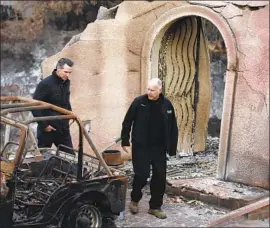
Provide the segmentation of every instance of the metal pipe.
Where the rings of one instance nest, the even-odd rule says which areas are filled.
[[[22,123],[27,125],[28,124],[35,122],[50,120],[54,120],[67,119],[76,119],[76,117],[73,113],[72,115],[64,115],[54,116],[50,116],[36,117],[30,120],[24,121],[22,121]]]
[[[83,130],[82,132],[86,139],[88,143],[94,152],[96,156],[99,160],[101,164],[104,168],[109,176],[113,176],[111,171],[107,165],[103,158],[98,151],[92,141],[83,125],[82,121],[78,119],[77,120],[81,126],[82,130]]]
[[[19,107],[6,109],[2,111],[1,110],[1,115],[4,115],[8,113],[12,113],[26,111],[36,110],[43,109],[48,109],[51,107],[48,105],[41,105],[37,106],[33,106]]]
[[[49,103],[38,100],[33,99],[29,98],[27,98],[19,96],[0,96],[0,101],[13,101],[28,102],[28,104],[33,104],[31,103],[36,102],[41,105],[45,105],[54,110],[59,112],[63,114],[75,114],[71,111],[67,110],[63,108],[61,108],[55,105],[49,104]]]
[[[35,137],[33,132],[31,128],[29,127],[28,131],[29,133],[30,139],[31,139],[34,146],[35,151],[35,155],[37,156],[41,156],[40,149],[39,151],[38,144]],[[25,120],[27,119],[25,113],[22,112],[21,115],[24,120]]]
[[[20,99],[20,97],[18,96],[0,96],[0,101],[19,101]]]
[[[82,172],[83,166],[83,134],[82,130],[83,128],[78,119],[75,119],[76,123],[78,124],[79,130],[79,140],[78,157],[78,166],[77,175],[77,179],[80,180],[82,179],[83,171]]]
[[[8,143],[10,138],[10,134],[11,128],[10,130],[10,125],[5,125],[5,130],[4,141],[4,145]],[[10,114],[6,115],[9,117],[10,117]]]
[[[40,104],[39,102],[33,102],[31,103],[19,103],[5,104],[1,104],[0,108],[3,109],[12,108],[19,107],[34,106]]]
[[[1,116],[1,122],[3,122],[7,124],[9,124],[14,127],[19,128],[21,130],[21,134],[19,140],[19,146],[13,162],[14,162],[16,169],[21,159],[22,154],[23,154],[25,144],[26,134],[27,136],[28,127],[26,125],[22,124]]]

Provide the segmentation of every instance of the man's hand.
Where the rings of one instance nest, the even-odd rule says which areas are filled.
[[[130,146],[122,146],[122,148],[126,153],[131,154],[131,150]]]
[[[43,130],[46,132],[56,131],[56,129],[50,125],[49,125]]]

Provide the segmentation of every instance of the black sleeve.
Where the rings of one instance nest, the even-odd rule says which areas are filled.
[[[133,122],[135,118],[136,110],[136,104],[135,99],[130,106],[125,116],[122,124],[121,139],[122,140],[121,145],[124,146],[130,146],[130,133]]]
[[[178,139],[178,133],[177,120],[175,115],[175,111],[173,106],[171,103],[172,115],[173,113],[172,120],[171,137],[171,144],[172,142],[171,149],[171,153],[169,155],[171,156],[175,156],[176,155]]]
[[[72,109],[70,101],[70,93],[69,91],[68,98],[68,110],[72,111]]]
[[[69,82],[65,82],[67,83],[66,88],[66,95],[68,103],[67,104],[67,109],[71,111],[72,111],[72,109],[70,101],[70,81],[67,81]]]
[[[49,102],[50,89],[49,85],[46,84],[41,81],[38,85],[34,93],[33,98],[34,99],[42,101],[50,103]],[[46,116],[47,114],[47,110],[33,110],[32,113],[34,117],[39,117]],[[39,123],[42,127],[43,129],[50,124],[49,123],[48,121],[40,121]]]

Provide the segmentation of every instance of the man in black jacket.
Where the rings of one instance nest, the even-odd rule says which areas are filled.
[[[147,183],[147,179],[150,175],[150,167],[152,167],[152,176],[150,186],[151,198],[149,202],[149,208],[148,213],[152,214],[161,219],[168,217],[161,209],[163,202],[163,196],[165,192],[166,184],[166,165],[167,158],[166,153],[171,156],[176,155],[178,132],[177,123],[173,106],[169,100],[162,95],[162,82],[159,78],[154,78],[149,81],[147,94],[135,98],[128,110],[123,121],[121,135],[123,151],[130,152],[130,132],[132,127],[132,160],[134,172],[133,187],[131,194],[131,201],[129,205],[130,212],[134,214],[138,213],[138,203],[142,197],[142,189]]]
[[[73,61],[67,58],[61,58],[58,62],[55,69],[53,70],[52,74],[44,79],[39,83],[33,96],[33,99],[40,100],[66,109],[71,110],[70,97],[70,82],[69,77],[72,72]],[[38,122],[37,131],[38,147],[51,147],[54,143],[57,147],[60,143],[68,147],[73,148],[70,132],[69,125],[69,120],[53,120],[51,121],[42,121]],[[50,116],[59,115],[59,113],[50,109],[46,109],[42,110],[36,110],[32,112],[35,117]],[[60,149],[69,153],[74,153],[71,149],[62,148]]]

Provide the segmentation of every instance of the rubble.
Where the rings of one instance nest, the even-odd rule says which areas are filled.
[[[170,157],[167,163],[167,181],[183,179],[202,177],[214,176],[216,172],[217,168],[217,159],[218,155],[219,137],[212,137],[208,136],[206,143],[206,151],[202,152],[194,153],[194,155],[184,156],[178,155],[174,157]],[[128,177],[129,181],[129,186],[131,189],[131,182],[134,175],[132,165],[132,161],[126,161],[123,167],[119,168],[121,170],[125,172]]]

